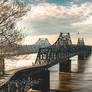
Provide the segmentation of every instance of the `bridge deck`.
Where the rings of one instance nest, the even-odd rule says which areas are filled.
[[[0,77],[0,86],[4,83],[8,81],[14,74],[15,72],[25,69],[33,67],[31,66],[26,66],[28,67],[23,67],[11,70],[7,71],[6,71],[4,75]]]
[[[31,69],[35,70],[33,69],[38,70],[40,68],[46,68],[48,66],[44,65],[36,65],[38,66],[34,65],[36,66],[32,65],[34,66],[27,66],[15,69],[8,71],[6,71],[4,75],[0,77],[0,86],[1,86],[7,82],[10,80],[8,79],[11,79],[14,75],[15,73],[21,71],[22,70]]]
[[[14,69],[12,70],[6,71],[4,75],[0,77],[0,85],[1,85],[9,80],[10,77],[16,72],[23,69],[28,68],[30,67],[23,67],[21,68]]]

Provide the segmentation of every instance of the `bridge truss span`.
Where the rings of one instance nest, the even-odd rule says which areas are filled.
[[[64,61],[70,58],[71,57],[75,56],[76,55],[85,54],[89,54],[91,50],[91,48],[90,47],[80,43],[81,44],[74,45],[76,44],[72,44],[71,37],[70,38],[70,33],[65,33],[67,34],[60,33],[60,35],[56,42],[52,45],[48,47],[44,48],[40,48],[38,52],[37,58],[36,59],[35,64],[40,65],[38,64],[42,65],[40,64],[44,65],[44,64],[48,66],[46,67],[50,67],[56,64]]]

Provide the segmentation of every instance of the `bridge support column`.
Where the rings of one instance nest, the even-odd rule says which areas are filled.
[[[71,72],[71,60],[67,60],[62,62],[59,64],[59,71],[62,72]]]
[[[88,58],[91,54],[90,52],[86,52],[86,53],[79,54],[78,56],[78,60],[84,60]]]
[[[40,72],[38,77],[39,79],[39,84],[33,86],[32,89],[36,90],[40,90],[42,92],[50,92],[50,71],[49,70],[45,70]],[[34,75],[34,77],[35,77],[35,76]]]
[[[85,55],[81,54],[78,55],[78,60],[84,60],[86,58]]]
[[[91,48],[86,48],[83,52],[78,55],[78,59],[80,60],[84,60],[88,58],[91,54]]]

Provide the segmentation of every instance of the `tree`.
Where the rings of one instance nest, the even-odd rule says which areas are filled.
[[[1,0],[0,3],[0,67],[1,73],[4,73],[4,58],[10,55],[8,53],[13,51],[13,50],[17,48],[17,42],[20,41],[23,37],[20,31],[17,30],[16,26],[16,22],[26,14],[30,9],[31,8],[19,2],[14,3],[8,2],[4,1],[6,0]]]

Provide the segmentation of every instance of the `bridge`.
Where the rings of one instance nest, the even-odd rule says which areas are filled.
[[[73,44],[72,43],[71,38],[69,33],[66,34],[60,33],[60,35],[56,42],[52,45],[48,47],[44,48],[40,48],[39,50],[35,64],[38,64],[36,65],[41,64],[46,64],[48,68],[58,63],[59,63],[69,60],[69,58],[74,57],[72,56],[78,55],[79,60],[80,59],[84,59],[90,55],[91,54],[91,50],[92,50],[90,46],[85,45],[83,37],[81,40],[79,37],[77,45]]]
[[[76,55],[78,55],[78,59],[85,59],[91,55],[92,47],[87,45],[85,45],[83,37],[81,40],[79,37],[78,42],[77,44],[72,44],[71,37],[70,38],[70,33],[60,33],[59,37],[56,42],[52,45],[48,47],[42,48],[39,49],[37,57],[34,65],[31,67],[19,70],[15,72],[10,76],[9,76],[7,81],[3,81],[0,86],[0,92],[26,92],[31,88],[35,89],[40,90],[43,92],[49,92],[50,88],[49,87],[50,78],[49,77],[49,72],[48,68],[49,68],[59,63],[59,71],[62,72],[71,72],[71,62],[70,58]]]

